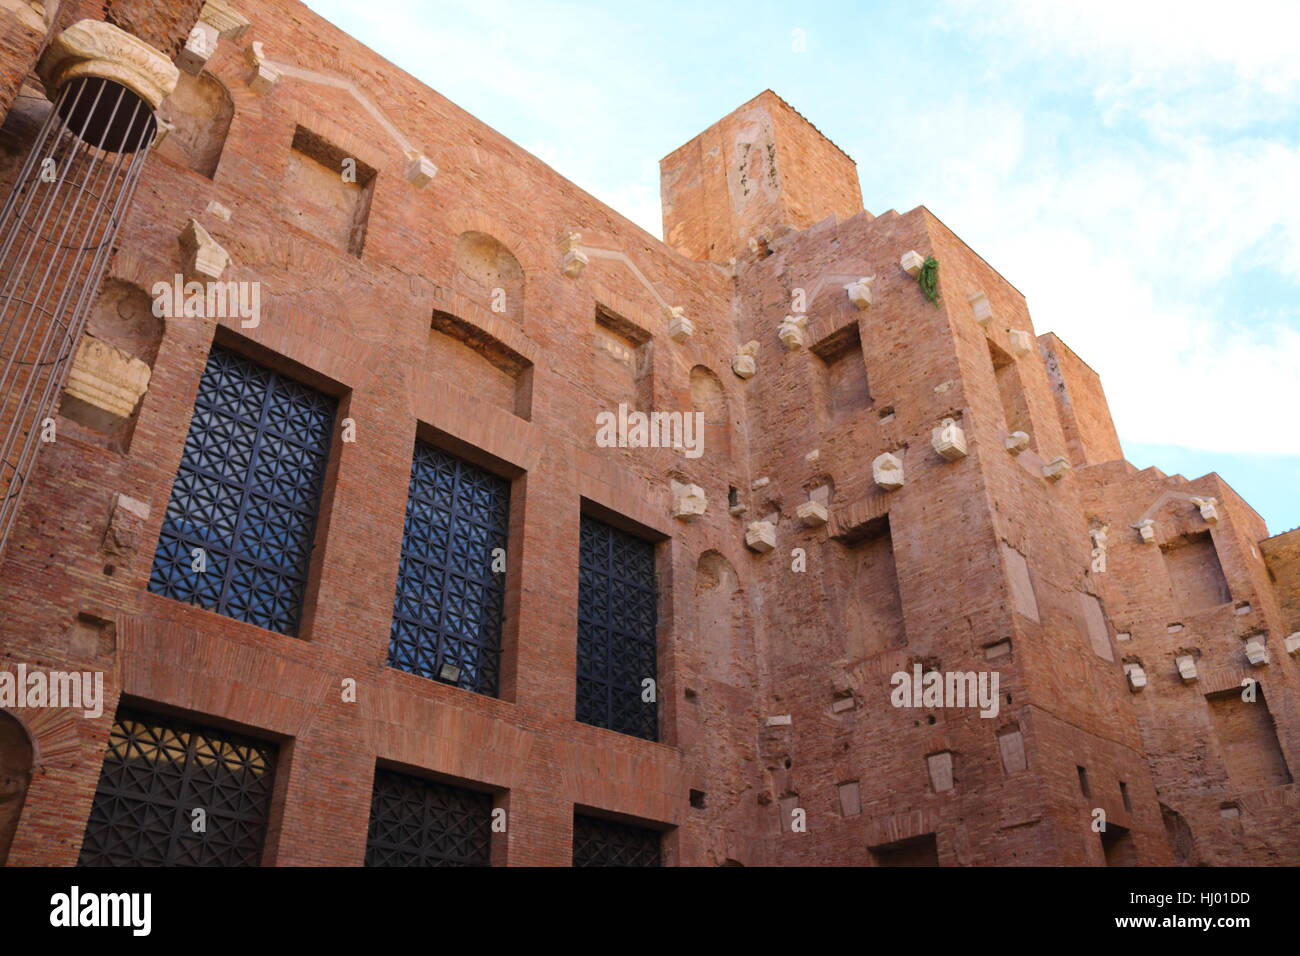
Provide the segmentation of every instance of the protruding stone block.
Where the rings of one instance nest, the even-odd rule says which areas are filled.
[[[694,324],[686,317],[684,307],[679,306],[665,308],[665,315],[668,321],[667,328],[667,334],[674,342],[683,343],[690,339],[694,333]]]
[[[861,278],[844,286],[850,302],[860,311],[868,309],[873,302],[873,295],[871,284],[876,276],[870,276]]]
[[[963,429],[952,419],[944,419],[940,426],[932,430],[932,445],[937,453],[947,461],[955,461],[964,457],[968,454],[966,438]]]
[[[193,26],[182,49],[176,59],[176,65],[182,70],[192,75],[197,75],[202,72],[207,62],[216,51],[220,35],[217,29],[200,18]]]
[[[562,257],[562,271],[569,278],[578,278],[589,262],[589,258],[581,249],[581,234],[577,232],[566,232],[561,235],[558,243]]]
[[[1131,691],[1135,692],[1139,691],[1147,685],[1147,676],[1144,670],[1139,664],[1133,663],[1128,663],[1123,666]]]
[[[825,504],[813,500],[809,500],[797,505],[796,514],[806,527],[822,527],[828,522],[828,510]]]
[[[766,720],[766,726],[770,727],[781,726],[792,726],[792,716],[788,714],[782,715],[769,716]]]
[[[900,265],[907,274],[914,278],[918,276],[925,262],[925,258],[915,251],[907,251],[900,259]]]
[[[1202,519],[1209,523],[1217,523],[1219,516],[1217,510],[1217,498],[1213,497],[1195,497],[1191,499],[1198,508]]]
[[[1147,544],[1152,544],[1156,542],[1155,523],[1153,519],[1144,519],[1134,526],[1138,531],[1142,541]]]
[[[1033,337],[1030,332],[1022,330],[1009,330],[1008,334],[1011,353],[1017,356],[1022,356],[1028,354],[1033,351],[1034,343]]]
[[[64,414],[96,430],[106,431],[130,417],[147,389],[152,370],[145,362],[96,338],[85,336],[80,343],[70,371],[64,393]]]
[[[1246,639],[1244,646],[1246,657],[1250,664],[1257,667],[1267,665],[1270,660],[1268,651],[1263,635],[1255,635]]]
[[[239,40],[250,25],[248,19],[222,0],[207,0],[200,13],[199,20],[216,28],[221,39]]]
[[[270,62],[267,58],[261,41],[254,41],[251,45],[248,52],[248,60],[255,70],[249,81],[249,86],[254,92],[264,95],[271,91],[280,78],[280,73]]]
[[[732,367],[734,374],[743,379],[750,379],[756,372],[756,357],[759,347],[759,342],[751,341],[742,346],[732,360]]]
[[[793,351],[801,349],[805,345],[804,333],[807,322],[807,316],[799,316],[787,315],[778,326],[778,337],[787,350]]]
[[[748,548],[759,553],[765,553],[774,549],[776,544],[775,525],[769,521],[754,521],[747,526],[745,534],[745,543]]]
[[[220,278],[229,264],[230,256],[195,219],[190,219],[178,238],[182,256],[183,270],[186,277],[201,280],[215,280]]]
[[[902,459],[892,453],[886,452],[876,457],[872,464],[873,479],[878,486],[887,491],[892,491],[902,487],[905,481],[904,467]]]
[[[1300,630],[1284,638],[1283,643],[1285,652],[1291,655],[1295,655],[1300,654]]]
[[[690,521],[699,516],[705,514],[707,507],[707,499],[702,487],[694,484],[685,484],[674,481],[670,484],[673,502],[673,518],[684,521]]]
[[[1070,462],[1061,455],[1044,464],[1043,469],[1044,477],[1049,481],[1055,482],[1060,480],[1071,468]]]
[[[1181,655],[1176,658],[1176,663],[1181,679],[1185,682],[1189,683],[1197,680],[1198,674],[1195,660],[1193,656],[1189,655]]]
[[[210,200],[204,210],[206,214],[210,214],[224,222],[230,222],[232,215],[231,209],[223,204],[216,200]]]
[[[1013,456],[1017,456],[1029,447],[1030,441],[1030,436],[1026,433],[1022,431],[1016,431],[1009,434],[1004,441],[1004,446],[1009,453]]]
[[[423,188],[438,174],[438,168],[428,157],[413,150],[406,152],[408,163],[404,175],[405,179],[416,188]]]
[[[950,750],[927,756],[927,766],[932,787],[935,792],[945,792],[953,789],[954,782],[953,775],[953,757]]]
[[[987,326],[992,318],[992,309],[984,292],[978,292],[968,297],[970,302],[975,320],[982,325]]]

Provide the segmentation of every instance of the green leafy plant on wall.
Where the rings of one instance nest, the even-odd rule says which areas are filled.
[[[930,301],[937,304],[939,298],[938,281],[938,261],[932,256],[926,258],[918,276],[918,280],[921,290]]]

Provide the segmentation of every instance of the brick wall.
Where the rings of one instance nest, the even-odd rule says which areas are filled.
[[[1228,768],[1259,721],[1229,719],[1232,761],[1217,750],[1206,699],[1246,673],[1241,636],[1267,629],[1273,656],[1264,679],[1281,762],[1295,766],[1295,662],[1280,652],[1283,612],[1257,547],[1264,525],[1215,475],[1189,482],[1123,463],[1097,378],[1053,336],[1036,337],[1023,297],[928,210],[863,212],[853,163],[773,93],[763,93],[663,160],[666,244],[659,242],[484,125],[291,0],[244,0],[249,31],[221,42],[206,72],[228,92],[233,112],[215,172],[168,149],[151,156],[110,271],[112,287],[148,289],[181,270],[178,233],[194,217],[233,257],[225,278],[261,283],[262,321],[249,329],[236,317],[167,319],[128,444],[101,442],[60,417],[59,440],[45,448],[0,572],[2,662],[105,672],[110,696],[100,720],[61,710],[19,714],[40,753],[9,857],[14,864],[75,862],[119,698],[278,741],[281,755],[265,863],[360,865],[377,762],[493,790],[510,821],[492,856],[511,865],[567,865],[575,807],[663,828],[669,864],[1107,863],[1095,811],[1130,834],[1110,858],[1154,865],[1175,860],[1167,822],[1180,814],[1179,844],[1212,861],[1297,862],[1293,784],[1237,788]],[[335,396],[357,439],[333,437],[301,633],[289,638],[147,592],[151,562],[207,355],[214,341]],[[413,443],[419,435],[512,481],[501,695],[490,699],[385,666]],[[659,743],[575,722],[578,524],[584,510],[654,540],[658,573]],[[372,172],[364,245],[357,249],[286,202],[299,129]],[[706,453],[597,447],[595,416],[621,402],[708,413]],[[1163,540],[1209,531],[1233,601],[1188,613],[1178,606],[1158,545],[1143,545],[1130,525],[1150,512]],[[951,707],[893,707],[890,679],[913,668],[998,674],[997,717]],[[940,298],[932,304],[898,262],[909,249],[940,260]],[[701,485],[709,508],[691,523],[671,518],[671,483]],[[947,462],[930,442],[947,418],[964,429],[969,454]],[[905,485],[887,493],[872,480],[872,460],[887,451],[903,460]],[[253,40],[283,73],[267,94],[251,89]],[[0,174],[7,189],[28,127],[10,116]],[[1196,687],[1178,681],[1172,659],[1194,642],[1206,670]],[[762,555],[744,546],[745,526],[758,519],[775,523],[776,548]],[[440,171],[422,190],[406,180],[409,148],[431,157]],[[566,277],[558,238],[577,231],[588,265]],[[787,349],[777,331],[792,311],[807,315],[803,348]],[[668,337],[665,306],[682,306],[695,331],[684,343]],[[1110,524],[1109,566],[1094,571],[1090,528]],[[1005,448],[1011,402],[1032,443],[1016,456]],[[148,506],[125,534],[114,522],[118,494]],[[732,372],[733,355],[754,340],[758,373],[746,380]],[[858,312],[843,285],[872,275],[873,304]],[[1189,494],[1218,496],[1219,522],[1209,527],[1190,504]],[[1122,666],[1140,657],[1151,684],[1132,694]],[[829,523],[805,525],[798,509],[812,499],[828,505]],[[1060,455],[1077,467],[1055,482],[1043,468]],[[505,311],[492,311],[493,277],[510,290]],[[993,316],[981,325],[970,302],[980,292]]]

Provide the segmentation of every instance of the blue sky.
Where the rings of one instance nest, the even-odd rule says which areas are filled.
[[[1300,105],[1300,3],[1139,0],[947,0],[865,3],[710,2],[596,3],[308,0],[309,6],[651,232],[660,235],[657,160],[766,87],[777,91],[857,161],[866,208],[875,213],[925,204],[1027,296],[1037,331],[1055,331],[1101,374],[1127,455],[1136,464],[1193,477],[1216,470],[1264,516],[1273,534],[1300,525]]]

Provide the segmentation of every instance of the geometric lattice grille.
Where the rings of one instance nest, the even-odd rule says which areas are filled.
[[[493,795],[409,776],[380,768],[376,773],[365,862],[367,866],[489,866]]]
[[[497,694],[505,587],[505,568],[492,552],[507,547],[510,482],[423,442],[416,441],[388,653],[388,665],[428,678],[440,680],[489,696]]]
[[[655,699],[643,700],[645,679],[657,679],[656,654],[656,590],[654,545],[585,515],[581,517],[576,720],[650,740],[657,740],[657,709]]]
[[[578,867],[661,867],[661,833],[656,830],[575,814],[573,842],[573,866]]]
[[[118,709],[79,858],[79,866],[260,866],[274,777],[277,745],[167,717]]]
[[[150,591],[284,634],[297,634],[335,413],[335,400],[223,349],[214,346],[203,373],[184,450],[162,526],[149,585]]]

